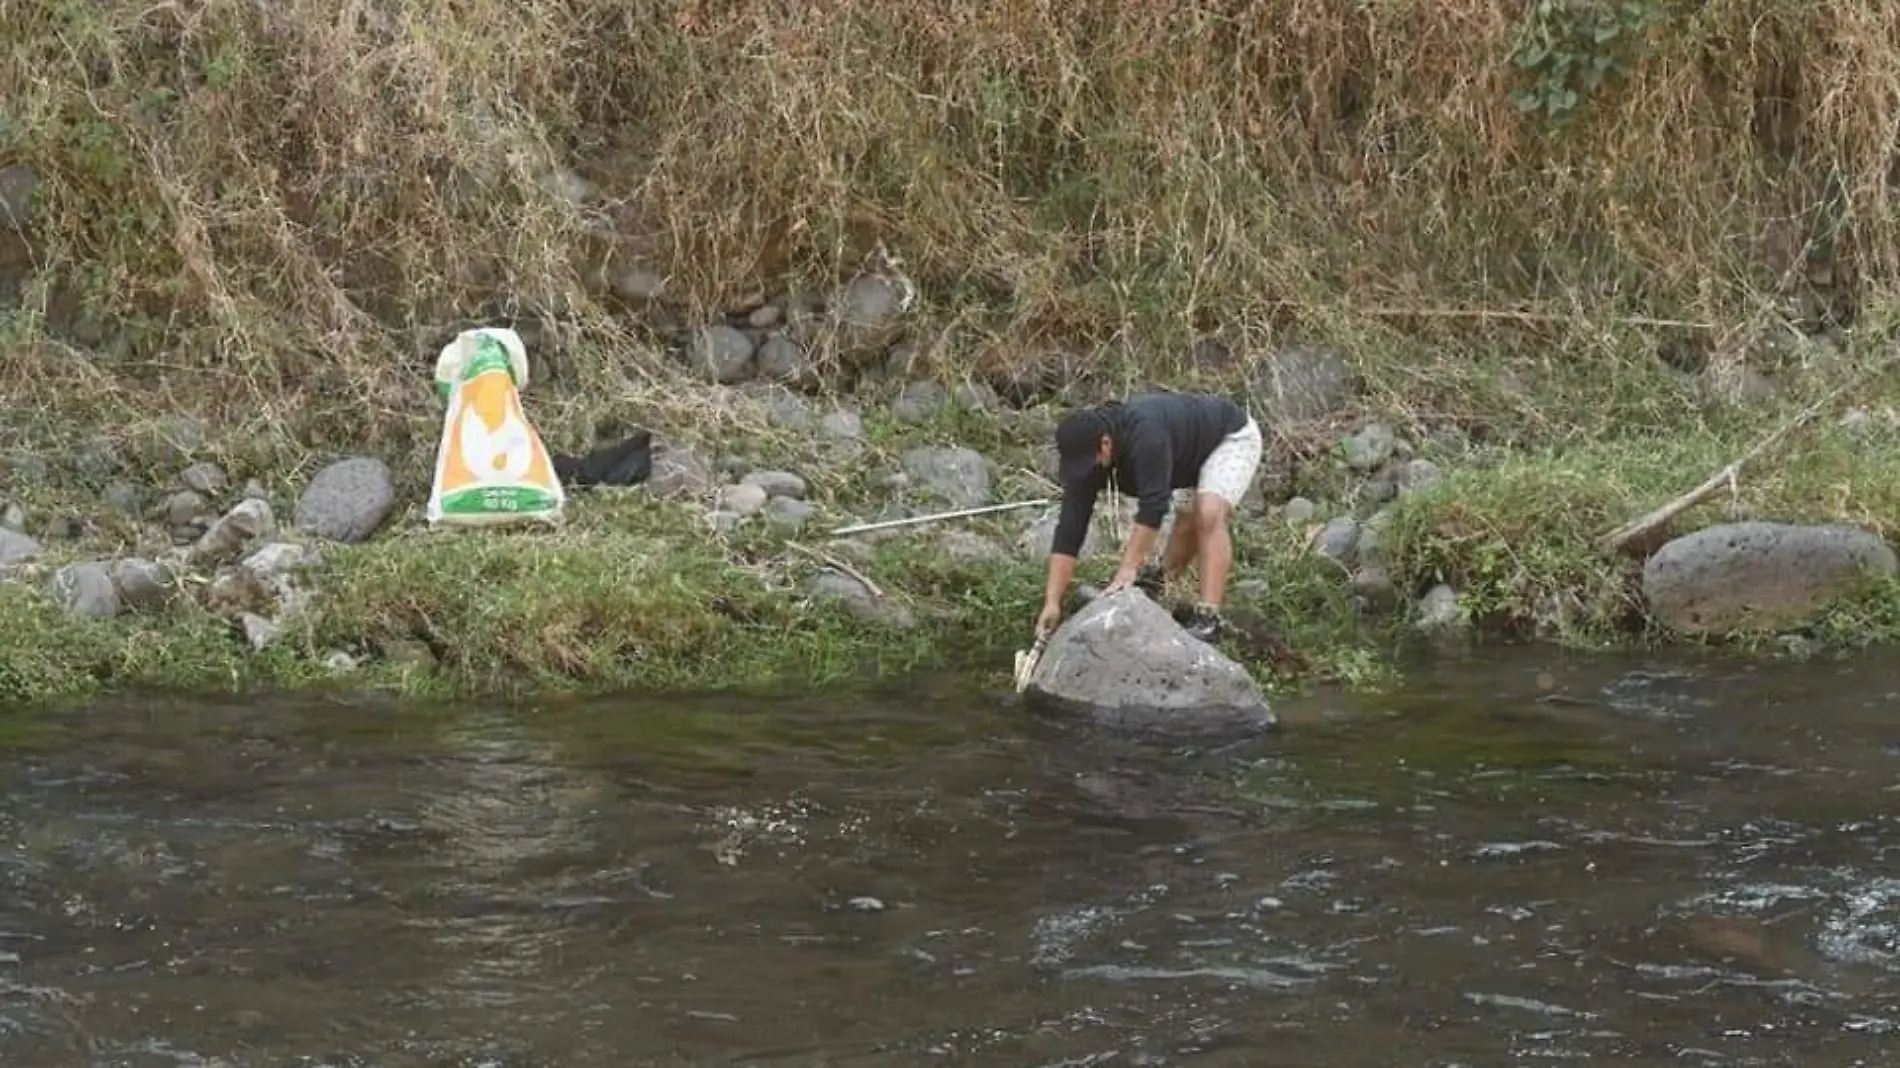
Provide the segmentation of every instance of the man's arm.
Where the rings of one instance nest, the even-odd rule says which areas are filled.
[[[1081,547],[1085,541],[1099,489],[1098,479],[1064,483],[1060,510],[1050,549],[1044,607],[1059,606],[1073,577]]]

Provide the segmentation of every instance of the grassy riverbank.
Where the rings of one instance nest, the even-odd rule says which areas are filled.
[[[568,529],[558,532],[407,533],[361,545],[326,547],[309,604],[272,648],[253,653],[236,627],[184,599],[161,611],[96,621],[68,618],[35,587],[0,584],[0,700],[44,700],[83,696],[101,687],[211,689],[321,685],[391,687],[416,696],[467,695],[513,697],[562,692],[831,686],[928,667],[960,667],[1006,686],[1012,651],[1023,646],[1041,594],[1041,561],[1006,548],[1021,535],[1015,524],[972,520],[958,530],[988,537],[999,550],[994,559],[966,560],[947,554],[930,531],[852,551],[815,536],[791,539],[760,529],[725,538],[709,532],[700,506],[655,503],[636,491],[617,500],[581,496]],[[1248,597],[1247,617],[1289,618],[1291,631],[1319,668],[1362,680],[1374,662],[1348,638],[1355,625],[1344,595],[1319,561],[1298,558],[1297,532],[1261,523],[1243,534],[1244,576],[1278,574],[1265,597]],[[868,612],[811,593],[809,578],[840,564],[873,581],[882,595]],[[1092,559],[1084,577],[1106,579],[1112,558]],[[362,665],[336,670],[338,652]],[[1312,680],[1288,673],[1281,685]]]
[[[11,5],[0,67],[0,408],[0,496],[73,535],[47,538],[47,562],[153,551],[153,524],[101,506],[115,482],[162,496],[193,461],[261,482],[284,517],[318,463],[356,453],[395,467],[403,508],[372,543],[328,548],[306,609],[260,654],[188,594],[181,606],[82,623],[51,609],[39,578],[0,586],[0,700],[77,696],[98,685],[374,683],[458,693],[756,684],[950,661],[1003,672],[1031,616],[1039,565],[1014,517],[968,525],[1002,552],[957,560],[927,531],[849,557],[896,605],[867,610],[811,597],[823,524],[879,514],[901,449],[958,442],[997,465],[996,500],[1045,494],[1038,451],[1055,408],[1159,383],[1246,392],[1294,473],[1263,478],[1266,509],[1246,520],[1235,609],[1257,631],[1280,630],[1305,662],[1259,665],[1282,683],[1378,684],[1424,590],[1447,582],[1480,633],[1590,642],[1660,639],[1634,602],[1633,563],[1597,555],[1593,536],[1678,494],[1886,353],[1900,287],[1893,139],[1900,6],[1878,2],[1343,5],[893,5],[663,2],[626,18],[595,5],[405,0],[345,15],[318,0],[164,6],[27,0]],[[556,535],[415,535],[441,414],[426,382],[438,346],[475,323],[517,325],[536,368],[526,403],[551,445],[578,450],[607,425],[637,423],[717,459],[738,453],[807,478],[820,519],[792,546],[757,523],[712,537],[709,500],[576,499],[571,528]],[[1735,514],[1894,529],[1898,390],[1876,377],[1677,526],[1679,532]],[[1367,480],[1334,461],[1340,439],[1377,420],[1446,478],[1381,519],[1389,599],[1308,550],[1314,525],[1363,504]],[[868,452],[844,454],[806,432],[735,416],[710,379],[789,383],[817,406],[863,411]],[[1878,590],[1816,624],[1830,641],[1900,637],[1900,607]],[[991,391],[984,411],[895,418],[901,390],[926,383]],[[1315,506],[1292,523],[1277,509],[1296,494]]]
[[[873,420],[858,460],[842,466],[806,431],[762,431],[746,438],[748,456],[812,471],[813,522],[793,535],[752,519],[728,535],[714,532],[703,500],[656,500],[644,489],[576,494],[564,530],[426,534],[419,525],[424,456],[401,469],[408,501],[379,537],[362,545],[324,545],[307,604],[269,649],[251,651],[239,629],[182,594],[166,607],[93,622],[66,617],[33,583],[0,584],[0,697],[10,702],[78,698],[102,688],[388,687],[412,694],[516,697],[540,693],[834,685],[928,667],[962,667],[1004,686],[1011,652],[1023,644],[1041,587],[1041,545],[1024,527],[1037,513],[978,518],[874,539],[828,539],[826,528],[878,510],[884,473],[910,444],[952,440],[978,444],[1001,472],[1005,496],[1033,496],[1040,439],[1006,414],[959,414],[919,429]],[[1747,412],[1689,419],[1673,434],[1601,436],[1528,448],[1428,441],[1417,448],[1445,473],[1442,483],[1391,504],[1380,529],[1394,596],[1388,604],[1356,600],[1346,567],[1315,552],[1313,536],[1330,516],[1352,514],[1369,481],[1328,449],[1311,450],[1261,512],[1238,520],[1238,565],[1230,610],[1247,636],[1232,646],[1274,690],[1334,684],[1357,687],[1393,684],[1396,655],[1413,640],[1418,596],[1438,582],[1455,586],[1473,638],[1536,638],[1584,647],[1674,640],[1644,617],[1637,559],[1604,557],[1596,536],[1676,495],[1744,451],[1796,397]],[[1677,534],[1736,517],[1849,524],[1884,533],[1900,525],[1900,428],[1881,405],[1823,419],[1671,527]],[[1821,616],[1806,637],[1825,646],[1900,641],[1900,590],[1883,583]],[[815,595],[810,580],[825,570],[854,572],[878,588],[870,609]],[[48,560],[103,558],[132,547],[106,530],[52,549]],[[48,487],[28,508],[38,514],[88,514],[89,491]],[[1097,548],[1082,577],[1099,581],[1113,568],[1112,551]],[[1289,519],[1280,498],[1310,499],[1314,513]],[[1741,635],[1731,640],[1777,653],[1776,635]],[[1876,381],[1865,398],[1900,400],[1892,385]],[[1269,656],[1267,634],[1282,638],[1295,657]]]

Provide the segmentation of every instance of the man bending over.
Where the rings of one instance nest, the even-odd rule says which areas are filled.
[[[1221,611],[1233,557],[1228,522],[1252,481],[1262,456],[1261,432],[1252,417],[1231,399],[1199,393],[1154,392],[1070,414],[1055,429],[1063,501],[1049,557],[1044,603],[1036,625],[1037,637],[1046,637],[1061,620],[1061,609],[1100,491],[1109,486],[1139,501],[1134,523],[1123,550],[1120,568],[1103,593],[1112,593],[1143,580],[1143,565],[1153,553],[1171,498],[1176,490],[1193,490],[1192,499],[1177,510],[1162,569],[1163,582],[1170,582],[1199,555],[1200,596],[1182,621],[1190,634],[1203,642],[1216,642],[1223,630]]]

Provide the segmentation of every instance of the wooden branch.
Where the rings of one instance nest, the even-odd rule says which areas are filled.
[[[788,547],[812,557],[861,583],[874,597],[881,599],[887,598],[885,592],[872,580],[860,571],[832,555],[792,541]]]
[[[1717,493],[1725,486],[1735,489],[1743,466],[1768,453],[1788,437],[1830,409],[1845,395],[1891,367],[1900,357],[1900,349],[1856,375],[1786,421],[1739,456],[1692,489],[1650,512],[1603,535],[1598,542],[1599,549],[1606,554],[1645,550],[1672,519]]]

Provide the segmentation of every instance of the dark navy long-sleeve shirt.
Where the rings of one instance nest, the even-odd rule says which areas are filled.
[[[1174,490],[1196,487],[1201,467],[1224,438],[1246,427],[1248,414],[1229,398],[1207,394],[1165,391],[1139,395],[1108,409],[1110,437],[1114,444],[1112,471],[1118,492],[1138,499],[1135,523],[1157,530],[1165,517]],[[1064,482],[1059,517],[1052,541],[1051,554],[1077,556],[1084,541],[1098,496],[1110,483],[1111,467],[1096,466],[1084,479]]]

